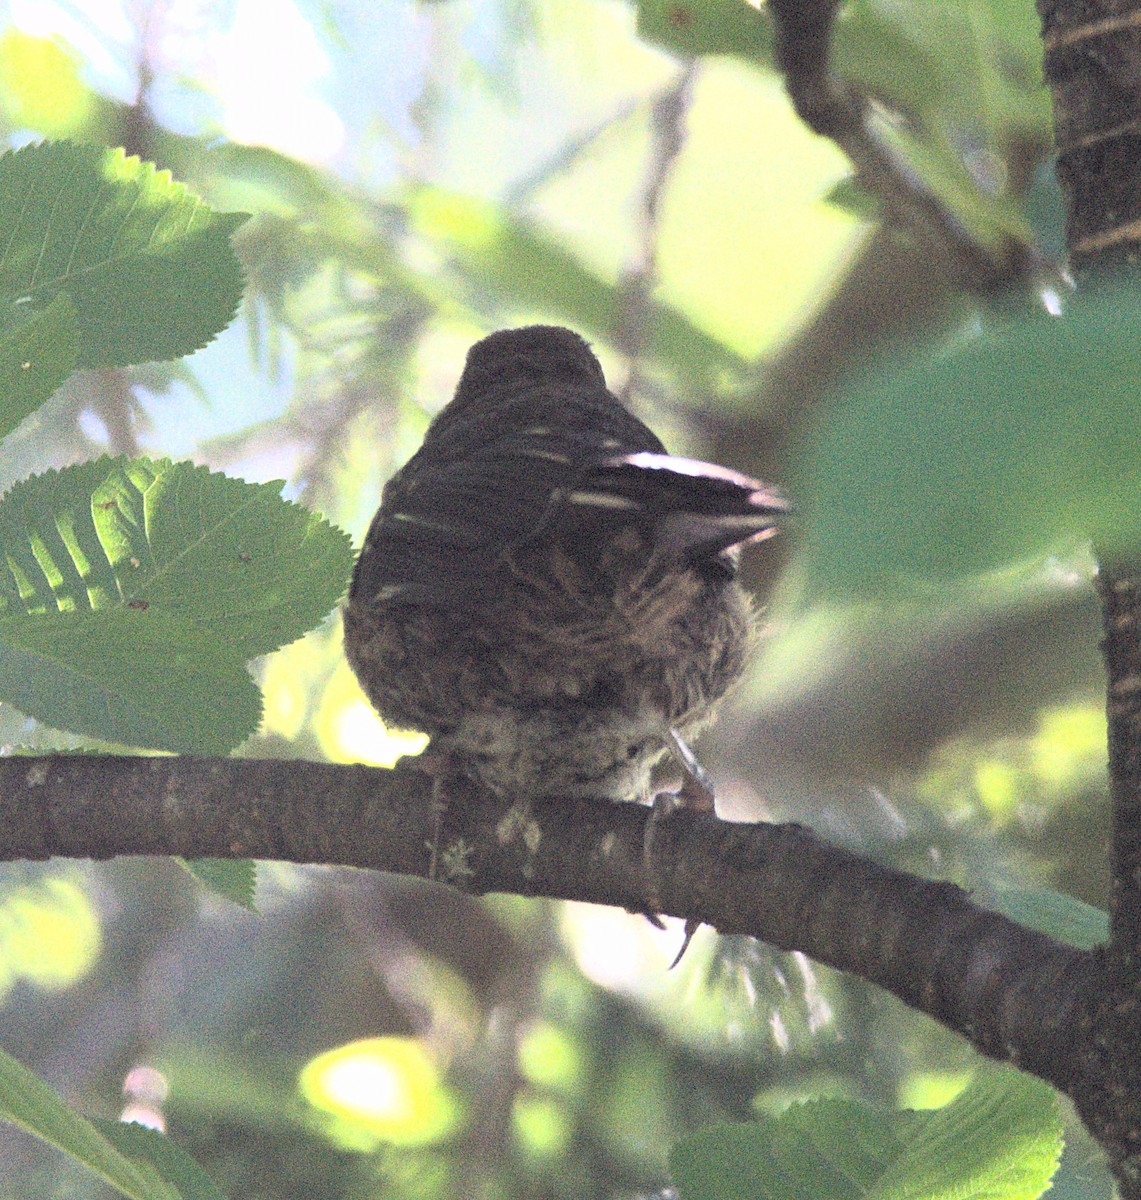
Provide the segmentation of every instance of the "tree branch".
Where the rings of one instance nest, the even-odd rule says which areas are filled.
[[[866,978],[967,1037],[985,1054],[1016,1063],[1063,1088],[1071,1087],[1082,1048],[1074,1043],[1073,1027],[1104,982],[1097,956],[1058,943],[977,905],[958,887],[890,870],[823,843],[800,826],[732,823],[683,811],[662,822],[654,835],[655,881],[642,863],[647,807],[602,801],[551,799],[517,807],[460,779],[453,785],[445,818],[442,861],[466,892],[501,891],[614,905],[645,913],[656,893],[662,912],[706,921],[723,933],[747,934]],[[424,876],[427,870],[432,797],[428,777],[411,765],[388,770],[297,761],[163,757],[61,755],[0,760],[0,859],[162,854],[196,857],[247,857],[341,864]]]
[[[1141,90],[1138,86],[1138,56],[1141,51],[1141,6],[1134,0],[1037,0],[1043,23],[1044,71],[1052,93],[1057,152],[1056,172],[1067,206],[1067,244],[1076,270],[1098,266],[1135,265],[1141,250],[1141,174],[1136,170],[1141,147]]]
[[[1083,1049],[1083,1069],[1070,1092],[1086,1125],[1106,1150],[1123,1198],[1141,1198],[1141,945],[1141,570],[1136,563],[1103,563],[1098,578],[1104,625],[1103,649],[1108,677],[1107,704],[1110,783],[1113,811],[1111,935],[1103,956],[1104,992],[1089,1004],[1075,1028],[1075,1040]],[[1090,277],[1099,268],[1136,264],[1141,243],[1141,177],[1137,169],[1141,130],[1141,91],[1138,87],[1138,48],[1141,43],[1141,4],[1136,0],[1037,0],[1043,23],[1044,71],[1051,88],[1058,155],[1056,169],[1067,207],[1067,243],[1074,272]]]
[[[777,60],[797,114],[815,132],[830,138],[848,156],[864,184],[882,200],[889,214],[924,236],[947,261],[963,287],[985,294],[1046,268],[1034,248],[1009,235],[983,247],[946,203],[930,189],[878,129],[871,100],[855,86],[834,76],[830,63],[833,23],[841,0],[770,0],[768,7],[777,26]]]
[[[1141,583],[1135,575],[1114,573],[1103,568],[1096,579],[1103,606],[1105,635],[1102,645],[1108,677],[1107,706],[1108,740],[1113,823],[1111,861],[1111,952],[1125,964],[1141,963]]]

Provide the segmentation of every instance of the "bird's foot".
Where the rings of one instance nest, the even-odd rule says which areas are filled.
[[[656,795],[652,803],[650,816],[646,823],[643,841],[643,865],[650,880],[649,897],[650,912],[646,913],[646,917],[656,928],[665,930],[666,926],[659,913],[660,903],[657,891],[656,874],[653,864],[653,848],[655,836],[660,823],[682,807],[689,807],[681,797],[682,791],[676,792],[663,792]],[[700,924],[696,918],[688,918],[685,923],[683,944],[670,965],[670,971],[679,964]]]
[[[425,844],[430,854],[427,878],[431,881],[437,880],[443,825],[447,810],[446,777],[441,774],[433,776],[431,804],[431,830],[429,839]]]
[[[453,755],[445,750],[437,750],[429,746],[419,757],[418,765],[432,780],[430,811],[431,823],[429,837],[424,844],[429,853],[429,861],[427,877],[431,882],[439,879],[439,869],[442,858],[441,849],[444,825],[449,803],[451,785],[458,772]]]
[[[675,729],[671,728],[668,735],[668,746],[684,772],[682,783],[676,795],[677,802],[675,807],[685,807],[697,812],[715,812],[715,792],[712,780],[689,746]]]
[[[684,936],[682,944],[668,969],[672,970],[678,966],[688,949],[694,935],[702,923],[695,918],[688,918],[685,923],[684,930]]]
[[[679,733],[671,727],[667,740],[670,748],[683,770],[682,784],[676,792],[660,792],[653,798],[650,816],[645,825],[643,841],[643,864],[650,882],[649,903],[652,912],[647,917],[657,928],[665,927],[658,912],[660,906],[653,860],[654,842],[659,824],[683,807],[696,812],[715,812],[713,785],[709,776]],[[695,917],[686,920],[682,946],[670,966],[671,970],[680,963],[700,923]]]

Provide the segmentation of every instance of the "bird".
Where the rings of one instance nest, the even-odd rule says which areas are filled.
[[[679,803],[711,809],[712,789],[687,743],[715,718],[718,706],[745,669],[755,626],[750,601],[736,574],[739,547],[772,536],[789,505],[775,489],[726,467],[668,454],[661,440],[608,390],[600,362],[581,335],[559,326],[533,325],[494,332],[471,347],[454,396],[431,422],[419,450],[387,483],[356,564],[343,614],[345,656],[385,725],[427,733],[432,760],[502,796],[525,802],[540,795],[651,801],[651,773],[668,753],[681,763],[685,777]]]

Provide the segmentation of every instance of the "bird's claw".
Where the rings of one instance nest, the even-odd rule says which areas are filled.
[[[660,906],[654,867],[654,843],[659,823],[684,806],[679,793],[667,792],[657,793],[652,801],[650,815],[644,826],[642,851],[643,867],[649,880],[648,893],[649,908],[654,911],[650,919],[658,928],[664,928],[657,911]]]
[[[670,728],[667,738],[669,748],[683,770],[682,784],[678,792],[674,794],[675,807],[684,807],[701,812],[715,812],[715,792],[712,780],[689,746],[675,728]]]
[[[695,933],[702,923],[695,918],[687,918],[684,929],[684,940],[677,954],[671,963],[668,969],[672,970],[678,966],[686,952],[690,944]]]
[[[658,825],[679,809],[685,806],[680,793],[666,791],[656,794],[651,805],[651,813],[644,827],[643,842],[643,866],[649,881],[648,890],[648,903],[650,911],[644,914],[649,922],[657,929],[664,930],[666,926],[659,912],[660,902],[657,890],[656,873],[653,867],[653,845]],[[700,923],[692,918],[686,921],[684,941],[681,948],[668,969],[676,967],[688,947],[693,935]]]
[[[715,797],[712,781],[688,745],[675,729],[671,728],[667,736],[669,747],[683,769],[683,780],[677,792],[659,792],[653,799],[650,816],[646,823],[643,838],[643,866],[650,881],[648,898],[651,911],[647,918],[657,927],[664,928],[658,912],[660,905],[653,862],[653,845],[659,823],[682,807],[698,812],[715,812]],[[686,920],[682,946],[670,966],[671,970],[680,963],[701,923],[695,917]]]
[[[430,854],[427,879],[432,882],[437,879],[444,820],[447,810],[448,801],[444,776],[436,773],[432,780],[431,813],[431,836],[426,844]]]
[[[445,750],[437,749],[430,745],[419,757],[418,765],[432,780],[430,807],[431,821],[430,835],[424,846],[429,852],[429,861],[427,877],[429,881],[437,881],[441,855],[441,846],[445,819],[449,804],[449,792],[451,781],[456,773],[456,766],[452,756]]]

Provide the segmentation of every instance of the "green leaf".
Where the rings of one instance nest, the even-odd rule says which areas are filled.
[[[59,293],[46,308],[29,312],[24,320],[13,311],[0,325],[4,329],[0,336],[0,438],[9,433],[28,415],[43,404],[76,367],[79,341],[77,318],[74,306],[66,293]]]
[[[951,582],[1072,549],[1092,538],[1103,554],[1128,554],[1141,547],[1141,405],[1137,404],[1136,381],[1141,374],[1141,291],[1116,286],[1078,299],[1062,319],[1039,315],[1008,318],[879,373],[836,402],[790,486],[805,523],[806,592],[815,598],[899,596],[901,592],[943,594]]]
[[[991,1067],[981,1070],[973,1083],[950,1104],[928,1113],[911,1114],[914,1122],[904,1139],[904,1151],[878,1180],[870,1200],[1033,1200],[1047,1189],[1061,1157],[1062,1127],[1053,1090],[1041,1081],[1007,1068]]]
[[[56,1092],[11,1056],[0,1049],[0,1117],[58,1148],[94,1172],[114,1188],[135,1200],[175,1200],[196,1195],[192,1192],[182,1193],[160,1176],[144,1158],[137,1159],[113,1145],[99,1128],[67,1106]],[[199,1192],[198,1196],[205,1200],[209,1193]]]
[[[113,1146],[139,1166],[151,1168],[171,1189],[167,1194],[182,1200],[226,1200],[224,1195],[197,1163],[177,1144],[161,1133],[138,1124],[98,1119],[92,1122]]]
[[[461,263],[462,271],[484,291],[494,291],[520,309],[549,313],[591,336],[608,339],[620,325],[624,300],[620,289],[591,272],[567,249],[530,222],[515,218],[491,203],[435,187],[420,186],[410,191],[405,200],[414,231],[435,242]],[[748,365],[742,357],[692,324],[680,311],[666,304],[648,305],[646,352],[686,379],[697,390],[719,390],[740,380]]]
[[[838,75],[911,112],[926,111],[945,103],[948,72],[943,63],[947,46],[923,46],[911,26],[923,17],[920,10],[908,10],[908,25],[898,19],[898,14],[875,3],[849,2],[836,23],[832,65]],[[725,55],[738,58],[767,70],[776,70],[776,23],[765,6],[735,0],[638,0],[637,31],[639,36],[686,58],[702,55]]]
[[[790,1108],[778,1118],[765,1118],[757,1122],[713,1125],[682,1140],[670,1150],[670,1169],[682,1200],[782,1200],[786,1197],[860,1200],[903,1148],[895,1128],[897,1115],[848,1101],[822,1099]]]
[[[986,131],[1001,156],[1012,142],[1036,144],[1045,152],[1050,140],[1048,93],[1040,76],[1040,37],[1032,9],[1004,0],[952,0],[936,5],[902,5],[890,0],[846,0],[834,23],[830,66],[838,77],[949,141],[962,141],[963,130]],[[728,55],[767,70],[776,70],[776,23],[765,5],[733,0],[638,0],[637,30],[641,37],[687,59],[701,55]]]
[[[639,36],[685,57],[704,55],[731,55],[775,70],[775,23],[770,13],[762,6],[745,3],[740,0],[703,0],[699,3],[681,0],[639,0],[637,7],[637,31]]]
[[[958,148],[944,139],[932,135],[918,136],[903,124],[873,111],[866,122],[875,139],[895,164],[896,173],[910,180],[912,188],[937,197],[973,244],[983,250],[998,264],[1013,261],[1012,255],[1023,253],[1032,241],[1032,230],[1023,211],[1021,197],[981,187],[962,159]]]
[[[868,222],[878,219],[882,213],[882,207],[877,196],[854,175],[849,175],[840,180],[827,191],[821,198],[823,202],[847,214]]]
[[[7,570],[0,572],[0,695],[45,723],[92,736],[170,751],[226,753],[257,728],[261,698],[243,663],[296,638],[323,618],[343,592],[353,557],[349,538],[316,515],[279,497],[280,484],[249,484],[186,463],[106,458],[22,480],[0,502],[0,542]]]
[[[1003,914],[1020,923],[1080,949],[1090,949],[1107,941],[1109,937],[1109,914],[1072,896],[1043,888],[1024,889],[1010,888],[999,892],[992,906]]]
[[[228,859],[206,858],[187,860],[179,858],[179,862],[209,890],[252,912],[257,911],[254,901],[256,882],[256,864],[250,859]]]
[[[241,659],[217,644],[206,629],[165,614],[124,609],[109,609],[91,612],[0,618],[0,695],[26,714],[57,728],[118,743],[184,753],[226,754],[257,730],[261,715],[261,695]]]
[[[752,1123],[712,1126],[677,1143],[670,1153],[670,1167],[682,1200],[781,1200],[789,1196],[838,1200],[1033,1200],[1048,1187],[1061,1153],[1061,1126],[1050,1087],[1009,1069],[983,1067],[970,1087],[948,1106],[929,1112],[895,1112],[849,1101],[825,1099],[793,1107],[777,1118],[767,1117]]]
[[[1045,90],[1037,83],[1015,82],[1021,65],[1036,74],[1037,42],[1019,36],[1017,47],[1004,40],[1015,33],[1009,21],[999,21],[983,0],[906,8],[879,0],[849,0],[838,13],[833,30],[831,64],[836,74],[878,101],[867,113],[867,129],[911,186],[937,197],[964,235],[1000,267],[1022,254],[1031,234],[1018,197],[999,185],[1004,176],[1003,157],[1011,141],[1032,145],[1037,137],[1044,154],[1050,142]],[[689,57],[698,54],[730,55],[775,70],[776,23],[767,7],[734,0],[639,0],[638,30],[641,36]],[[986,154],[975,152],[970,170],[963,156],[964,129],[991,134]],[[985,163],[996,174],[990,185],[979,186]],[[864,219],[873,214],[865,210],[848,209]],[[1018,133],[1003,133],[1008,124]]]
[[[242,274],[228,237],[247,217],[239,213],[217,214],[169,175],[118,150],[59,142],[32,146],[0,156],[0,225],[5,229],[5,249],[0,258],[0,304],[27,303],[34,311],[46,308],[62,291],[68,294],[77,312],[79,365],[108,366],[179,357],[205,345],[232,319],[242,291]]]
[[[119,609],[174,616],[205,631],[231,654],[246,660],[294,640],[325,616],[343,592],[353,560],[350,538],[316,514],[280,497],[281,482],[253,484],[186,463],[164,460],[105,458],[32,477],[15,485],[0,502],[0,542],[8,558],[9,574],[0,577],[0,614]]]

